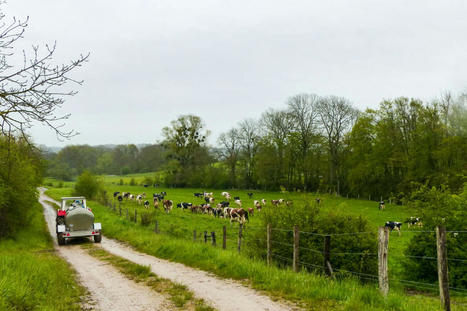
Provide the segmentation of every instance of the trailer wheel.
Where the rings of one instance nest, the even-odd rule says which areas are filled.
[[[93,236],[94,238],[94,242],[96,243],[100,243],[102,238],[102,236],[100,233],[99,235],[95,235]]]
[[[59,235],[57,235],[58,246],[59,245],[65,245],[65,238],[63,236]]]

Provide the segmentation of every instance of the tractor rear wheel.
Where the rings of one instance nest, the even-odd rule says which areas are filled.
[[[102,236],[100,233],[99,235],[95,235],[93,236],[94,238],[94,242],[96,243],[100,243],[102,238]]]
[[[59,245],[65,245],[65,238],[61,235],[57,235],[58,246]]]

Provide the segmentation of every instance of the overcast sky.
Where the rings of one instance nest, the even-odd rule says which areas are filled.
[[[214,143],[220,133],[229,129],[245,118],[257,118],[268,108],[281,108],[289,96],[303,92],[347,97],[357,108],[377,107],[382,99],[404,96],[431,100],[447,89],[456,93],[467,89],[467,1],[348,0],[336,1],[315,1],[165,0],[161,1],[143,0],[120,1],[116,0],[10,0],[2,6],[7,17],[30,18],[29,27],[20,47],[57,42],[57,62],[63,62],[75,58],[81,53],[91,52],[90,61],[74,73],[74,77],[85,81],[84,85],[76,88],[80,93],[66,102],[63,111],[72,114],[67,128],[74,128],[82,134],[61,143],[49,129],[35,126],[31,133],[36,143],[52,146],[71,144],[92,144],[153,143],[161,139],[161,129],[182,114],[198,114],[212,133],[210,141]]]

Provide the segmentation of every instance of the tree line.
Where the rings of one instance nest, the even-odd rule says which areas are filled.
[[[206,141],[210,133],[199,116],[183,115],[163,129],[163,141],[157,144],[138,147],[134,145],[119,145],[114,147],[68,146],[56,154],[49,154],[49,175],[68,180],[86,170],[101,174],[123,174],[141,172],[160,172],[156,181],[167,186],[180,187],[236,188],[330,192],[355,197],[391,197],[397,200],[404,197],[422,184],[437,186],[446,185],[455,192],[462,188],[467,162],[467,94],[453,96],[447,93],[439,99],[425,103],[420,100],[402,97],[381,102],[378,108],[359,111],[345,98],[334,96],[320,96],[313,94],[299,94],[289,98],[282,109],[270,109],[264,112],[259,119],[245,119],[236,126],[219,136],[215,146],[210,146]]]

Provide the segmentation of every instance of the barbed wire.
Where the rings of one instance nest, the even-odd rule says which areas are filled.
[[[406,255],[403,257],[413,258],[422,259],[433,260],[437,260],[437,257],[422,256],[418,256]],[[447,258],[448,261],[466,262],[467,262],[467,260],[463,259],[453,258]]]

